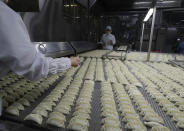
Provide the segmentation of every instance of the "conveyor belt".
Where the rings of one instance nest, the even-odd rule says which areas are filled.
[[[161,116],[162,117],[166,126],[169,127],[170,130],[173,131],[182,131],[182,129],[178,129],[176,126],[176,124],[172,121],[170,117],[166,115],[166,114],[158,105],[146,92],[145,89],[144,85],[143,87],[139,88],[138,88],[145,98],[150,104],[154,110],[154,111],[158,113],[160,117]],[[137,79],[141,82],[135,75],[135,74],[130,71],[132,70],[129,70]],[[130,69],[128,66],[127,67]]]
[[[184,70],[184,61],[182,61],[170,60],[169,63],[180,68]]]
[[[26,107],[25,110],[20,112],[20,116],[18,117],[10,115],[6,113],[3,114],[3,119],[6,120],[11,120],[15,122],[18,122],[23,123],[28,126],[35,128],[45,129],[45,121],[46,121],[44,118],[43,123],[42,125],[39,125],[31,121],[24,121],[24,118],[29,114],[30,114],[35,107],[48,95],[49,95],[52,90],[54,89],[58,82],[62,80],[62,78],[60,78],[44,93],[38,100],[37,98],[36,102],[30,104],[32,105],[30,107]]]
[[[33,111],[33,110],[44,98],[50,94],[50,93],[61,80],[62,82],[63,77],[60,77],[57,81],[56,79],[56,83],[55,81],[54,84],[50,86],[48,90],[43,94],[42,95],[42,96],[33,103],[32,102],[30,107],[26,107],[25,110],[20,112],[20,116],[19,117],[13,116],[9,114],[5,113],[3,113],[2,119],[6,120],[15,121],[13,122],[23,123],[28,126],[38,128],[52,130],[58,130],[58,128],[49,126],[46,125],[46,118],[43,119],[43,121],[42,125],[39,125],[33,122],[30,121],[26,122],[28,121],[24,121],[24,118]],[[76,71],[76,72],[74,76],[73,75],[73,79],[77,73],[78,72],[80,68]],[[68,116],[67,118],[69,121],[70,117],[70,116]],[[61,96],[61,99],[55,104],[59,104],[58,103],[62,98]],[[82,61],[81,66],[83,63]],[[65,93],[67,91],[66,89]],[[62,130],[64,129],[59,129]]]
[[[57,80],[55,80],[57,81],[52,84],[54,85],[51,85],[49,89],[43,94],[42,94],[41,98],[40,96],[38,100],[33,103],[32,102],[30,107],[26,107],[24,111],[21,111],[19,117],[13,116],[8,114],[4,112],[2,118],[6,120],[11,120],[17,122],[24,122],[24,119],[27,115],[28,114],[43,100],[55,87],[59,81],[60,81],[64,78],[62,77],[61,77]]]
[[[44,118],[42,125],[35,124],[34,122],[26,121],[26,122],[23,120],[41,101],[54,89],[58,82],[60,82],[63,78],[64,77],[60,77],[49,89],[49,90],[42,95],[36,102],[30,104],[33,106],[26,108],[25,107],[25,111],[22,111],[20,115],[20,117],[14,117],[10,115],[6,114],[3,114],[3,119],[17,121],[15,122],[23,123],[28,126],[37,128],[45,130],[58,131],[67,130],[67,129],[52,127],[54,126],[48,126],[46,123],[46,118]],[[92,108],[90,116],[91,116],[91,118],[89,122],[89,131],[100,130],[101,128],[101,118],[102,120],[101,111],[101,102],[100,98],[101,93],[100,88],[101,90],[100,83],[102,82],[97,82],[96,80],[95,84],[94,91],[92,95],[92,100],[91,104]],[[165,112],[163,112],[161,108],[158,105],[146,92],[144,87],[140,88],[138,88],[139,90],[154,110],[157,113],[163,118],[165,126],[166,126],[172,131],[181,131],[181,130],[177,128],[175,123],[171,120],[171,118],[167,116]],[[76,98],[70,114],[66,116],[66,121],[67,119],[65,126],[67,127],[72,117],[73,112],[74,113],[76,102],[83,86],[81,86],[81,87]],[[122,130],[125,130],[125,123],[121,122],[122,117],[119,112],[117,106],[117,111],[118,111],[121,124]],[[105,68],[105,62],[103,61],[103,68],[105,79],[106,80],[107,80],[107,76]],[[139,114],[139,113],[136,108],[137,108],[132,100],[132,104],[137,114]],[[136,77],[135,75],[128,66],[130,72]],[[115,103],[116,101],[116,107],[117,105],[117,100],[114,96]],[[143,123],[143,120],[141,116],[140,115],[140,119]],[[77,72],[73,75],[73,79],[74,78]],[[123,89],[125,85],[122,85],[122,87]],[[61,97],[59,101],[56,104],[63,98]],[[84,76],[86,75],[87,71],[86,69],[86,72]],[[78,71],[80,69],[79,67]],[[66,89],[65,92],[67,91]]]
[[[101,117],[100,113],[101,115],[101,111],[100,96],[101,93],[100,88],[100,82],[96,82],[95,85],[93,95],[91,106],[92,106],[91,115],[91,119],[89,123],[90,123],[89,130],[90,131],[96,131],[100,130],[101,126]]]

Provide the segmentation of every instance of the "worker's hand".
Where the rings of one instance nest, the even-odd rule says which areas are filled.
[[[79,65],[80,65],[80,58],[78,57],[72,57],[70,58],[71,62],[71,66],[76,67]]]

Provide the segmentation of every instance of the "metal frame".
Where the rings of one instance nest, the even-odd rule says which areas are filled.
[[[144,32],[145,26],[145,22],[143,22],[142,29],[142,31],[140,39],[140,53],[142,50],[142,46],[144,38]]]
[[[184,65],[183,67],[184,63],[184,61],[174,60],[169,60],[170,64],[172,64],[182,69],[183,71],[184,69]],[[178,64],[180,63],[183,62],[183,64],[183,65],[182,65]]]
[[[104,56],[103,54],[102,58],[110,58],[110,59],[119,58],[123,61],[127,60],[126,59],[127,54],[129,51],[128,46],[126,50],[114,50],[107,52]],[[121,52],[121,56],[116,56],[108,55],[114,51],[115,52]],[[125,54],[123,57],[123,53],[125,52]],[[115,58],[113,58],[113,57],[114,57]]]
[[[147,56],[147,61],[151,60],[150,59],[150,56],[152,43],[154,31],[155,20],[156,16],[156,9],[157,11],[156,4],[157,0],[153,0],[153,14],[152,23],[150,37],[149,42],[149,46]],[[144,36],[145,22],[143,22],[142,29],[142,31],[140,39],[140,53],[142,51],[142,47],[144,38]]]
[[[155,21],[156,15],[156,5],[154,5],[153,12],[153,16],[152,23],[150,36],[149,45],[147,57],[147,61],[151,60],[150,59],[150,56],[152,43],[154,30]]]

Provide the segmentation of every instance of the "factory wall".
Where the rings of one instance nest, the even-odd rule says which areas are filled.
[[[80,18],[74,22],[73,17],[74,16],[66,16],[68,15],[63,12],[63,0],[39,0],[39,2],[40,12],[31,12],[21,13],[21,15],[27,27],[32,41],[79,41],[87,40],[86,34],[88,33],[87,17],[83,16],[80,16]]]
[[[106,25],[111,25],[113,30],[113,34],[114,34],[117,40],[117,44],[125,44],[132,45],[132,49],[135,50],[139,51],[140,47],[140,39],[142,26],[142,22],[145,16],[146,12],[137,12],[133,13],[126,11],[128,12],[122,12],[122,14],[116,15],[107,15],[102,17],[101,20],[101,34],[103,33]],[[164,15],[163,10],[159,9],[158,8],[156,17],[154,33],[152,45],[152,51],[157,52],[173,53],[176,51],[177,43],[177,38],[181,36],[181,33],[184,37],[184,28],[182,28],[184,24],[177,25],[174,23],[178,22],[174,19],[168,20],[168,17]],[[142,49],[142,51],[148,51],[149,39],[150,39],[151,25],[152,19],[151,19],[147,22],[146,22],[144,35],[144,39]],[[182,18],[184,17],[180,18],[178,19],[184,19]]]

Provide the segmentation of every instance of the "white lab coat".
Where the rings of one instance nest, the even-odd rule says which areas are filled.
[[[104,44],[103,49],[109,50],[113,50],[113,45],[115,45],[116,41],[115,36],[112,34],[106,34],[108,33],[104,34],[103,35],[101,39],[101,43],[102,41],[105,45]],[[112,44],[113,44],[112,46],[110,41],[112,40]]]
[[[11,9],[4,3],[0,0],[0,78],[2,77],[10,71],[12,71],[19,75],[23,75],[29,79],[34,81],[39,79],[45,77],[50,74],[53,74],[64,71],[71,67],[71,62],[69,58],[59,58],[57,59],[47,58],[40,53],[36,51],[36,49],[33,45],[30,40],[30,38],[24,23],[19,15]]]

